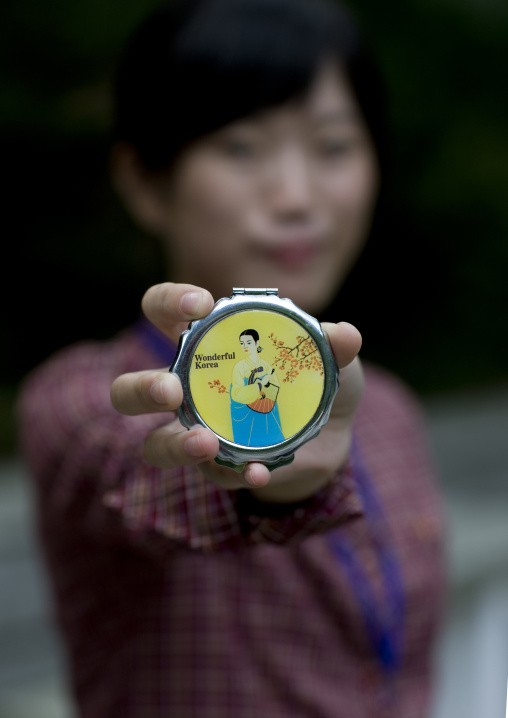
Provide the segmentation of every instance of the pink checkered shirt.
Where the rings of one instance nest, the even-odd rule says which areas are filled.
[[[422,432],[420,412],[409,392],[387,373],[367,367],[367,390],[358,411],[355,430],[359,464],[352,460],[328,487],[306,502],[275,508],[256,502],[247,491],[229,492],[207,482],[195,468],[155,469],[142,458],[143,440],[149,430],[169,420],[167,416],[124,417],[110,408],[109,391],[112,380],[121,373],[160,366],[170,361],[171,348],[152,330],[141,324],[107,344],[86,343],[64,351],[36,371],[25,383],[20,403],[22,445],[35,481],[40,531],[54,590],[56,618],[67,643],[70,675],[80,715],[85,718],[417,718],[426,715],[430,693],[432,647],[439,619],[443,584],[442,517]]]

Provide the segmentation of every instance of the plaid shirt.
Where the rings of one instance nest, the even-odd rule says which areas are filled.
[[[54,590],[56,618],[67,642],[71,679],[82,718],[272,718],[422,718],[428,707],[432,646],[438,624],[443,583],[442,518],[426,450],[418,407],[406,389],[386,373],[368,366],[366,388],[356,419],[356,455],[328,487],[307,501],[281,507],[259,503],[246,491],[226,491],[206,481],[195,467],[159,470],[142,459],[143,439],[150,430],[168,421],[168,415],[125,417],[111,409],[109,391],[112,380],[121,373],[168,364],[173,350],[156,331],[142,324],[106,344],[83,344],[66,350],[35,372],[25,383],[20,404],[22,445],[35,481],[40,531]]]

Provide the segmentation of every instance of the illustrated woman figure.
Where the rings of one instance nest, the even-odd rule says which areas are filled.
[[[250,446],[264,446],[271,445],[284,441],[277,403],[279,384],[274,370],[268,362],[258,356],[262,350],[259,344],[259,333],[253,329],[246,329],[241,333],[239,338],[242,351],[245,356],[234,367],[230,392],[231,400],[231,415],[234,439],[235,443]]]

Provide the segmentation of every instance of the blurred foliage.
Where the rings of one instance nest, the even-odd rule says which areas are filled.
[[[508,303],[508,284],[505,278],[508,267],[508,99],[505,89],[508,84],[508,4],[502,0],[395,0],[380,7],[374,2],[359,0],[351,5],[359,12],[381,62],[389,93],[394,138],[394,169],[389,201],[391,212],[404,219],[408,241],[412,242],[410,266],[399,266],[399,271],[416,275],[422,265],[425,269],[428,296],[419,298],[430,307],[409,347],[395,355],[381,347],[378,356],[423,391],[461,389],[508,380],[508,345],[504,329]]]
[[[503,0],[396,0],[381,4],[376,0],[351,0],[380,61],[390,98],[390,117],[395,139],[385,233],[396,232],[400,241],[386,258],[394,274],[407,279],[400,292],[392,286],[393,303],[404,308],[406,329],[398,343],[389,339],[394,317],[388,315],[377,332],[364,325],[365,354],[399,372],[422,392],[459,389],[508,380],[508,350],[503,321],[508,312],[508,284],[505,279],[508,262],[508,107],[507,90],[508,4]],[[2,396],[12,396],[12,388],[26,372],[59,347],[81,338],[104,338],[136,318],[143,289],[163,277],[162,258],[154,242],[141,235],[124,214],[110,186],[107,167],[111,114],[109,88],[115,62],[127,35],[156,0],[46,0],[20,0],[3,6],[0,27],[0,142],[4,179],[4,245],[7,250],[0,331],[2,338]],[[7,422],[0,422],[4,446],[11,441]],[[421,292],[411,294],[410,285],[417,276]]]

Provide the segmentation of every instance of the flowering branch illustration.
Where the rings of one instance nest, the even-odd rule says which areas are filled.
[[[285,383],[294,383],[295,378],[305,369],[308,371],[318,371],[321,377],[323,374],[323,364],[316,345],[309,336],[296,336],[297,345],[290,347],[283,342],[277,339],[279,338],[272,333],[268,336],[272,342],[277,353],[274,363],[275,367],[285,373],[285,377],[281,380]]]
[[[225,393],[228,391],[226,387],[222,384],[220,380],[217,379],[212,382],[208,382],[210,388],[212,389],[216,389],[220,395],[221,394]]]

